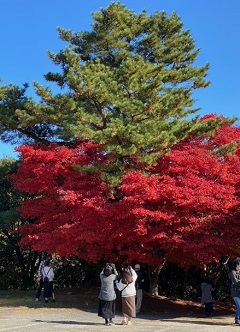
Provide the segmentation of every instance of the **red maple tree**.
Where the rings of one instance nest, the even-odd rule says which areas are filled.
[[[23,203],[18,210],[29,223],[21,228],[22,237],[21,246],[31,246],[32,250],[47,251],[64,256],[77,256],[89,261],[96,262],[102,259],[107,260],[132,261],[136,260],[151,266],[160,266],[164,260],[177,262],[183,266],[194,264],[199,266],[217,260],[223,255],[237,255],[240,232],[238,225],[239,221],[240,163],[240,128],[229,124],[223,126],[211,137],[190,137],[172,147],[170,152],[159,159],[157,165],[145,168],[147,175],[138,170],[126,172],[119,186],[112,190],[101,178],[101,171],[81,172],[73,165],[90,165],[111,163],[102,146],[82,141],[72,148],[55,145],[47,146],[22,146],[17,149],[22,155],[22,163],[17,173],[13,177],[14,184],[21,191],[33,194],[34,198]]]

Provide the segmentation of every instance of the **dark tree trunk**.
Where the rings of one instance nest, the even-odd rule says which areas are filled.
[[[20,248],[17,244],[18,243],[18,239],[14,237],[9,233],[5,231],[5,235],[7,236],[9,242],[12,247],[14,253],[15,253],[17,261],[17,265],[21,272],[20,274],[22,279],[22,281],[19,285],[15,285],[23,290],[26,290],[32,287],[34,283],[34,277],[36,270],[36,269],[35,265],[38,257],[38,253],[34,252],[32,252],[29,250],[24,250]]]
[[[157,266],[149,267],[148,273],[149,275],[149,293],[152,295],[156,296],[158,295],[159,283],[159,276],[160,272],[163,267],[165,262],[159,266]]]

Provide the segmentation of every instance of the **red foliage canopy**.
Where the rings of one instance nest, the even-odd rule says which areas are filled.
[[[146,169],[150,175],[146,176],[137,171],[126,173],[117,189],[120,199],[109,199],[110,187],[101,178],[101,172],[81,172],[72,165],[106,164],[110,162],[103,151],[103,147],[86,142],[81,142],[73,148],[61,147],[54,144],[48,147],[22,146],[17,150],[22,153],[22,162],[17,174],[13,176],[14,185],[21,191],[34,194],[34,198],[23,203],[19,209],[22,215],[29,223],[21,228],[22,237],[21,246],[31,246],[32,250],[47,251],[64,256],[75,256],[94,262],[103,259],[109,259],[130,261],[135,260],[152,265],[159,265],[164,259],[177,262],[184,266],[192,264],[199,265],[217,260],[223,255],[234,255],[238,253],[240,236],[239,219],[240,206],[239,202],[240,182],[240,128],[225,124],[212,138],[189,138],[173,147],[169,154],[159,159],[157,165]],[[223,153],[230,146],[235,152]]]

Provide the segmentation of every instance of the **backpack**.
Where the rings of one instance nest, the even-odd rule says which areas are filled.
[[[131,271],[132,270],[128,267],[125,267],[122,272],[122,283],[125,284],[129,284],[133,282],[133,277]]]
[[[43,281],[46,283],[47,282],[49,282],[49,278],[46,276],[45,276]]]

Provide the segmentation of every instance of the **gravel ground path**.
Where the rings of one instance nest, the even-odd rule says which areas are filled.
[[[116,326],[104,326],[104,322],[102,318],[98,317],[96,313],[83,311],[78,309],[44,308],[10,307],[0,307],[0,332],[14,331],[19,332],[36,332],[40,331],[49,332],[79,331],[90,332],[96,331],[99,332],[108,330],[111,331],[121,331],[126,330],[130,332],[144,332],[148,331],[153,332],[218,332],[222,331],[227,332],[236,331],[237,326],[233,322],[233,315],[210,317],[212,318],[180,317],[156,314],[152,315],[144,314],[140,315],[132,320],[132,326],[124,326],[120,325],[121,321],[121,316],[119,312],[115,319]]]

